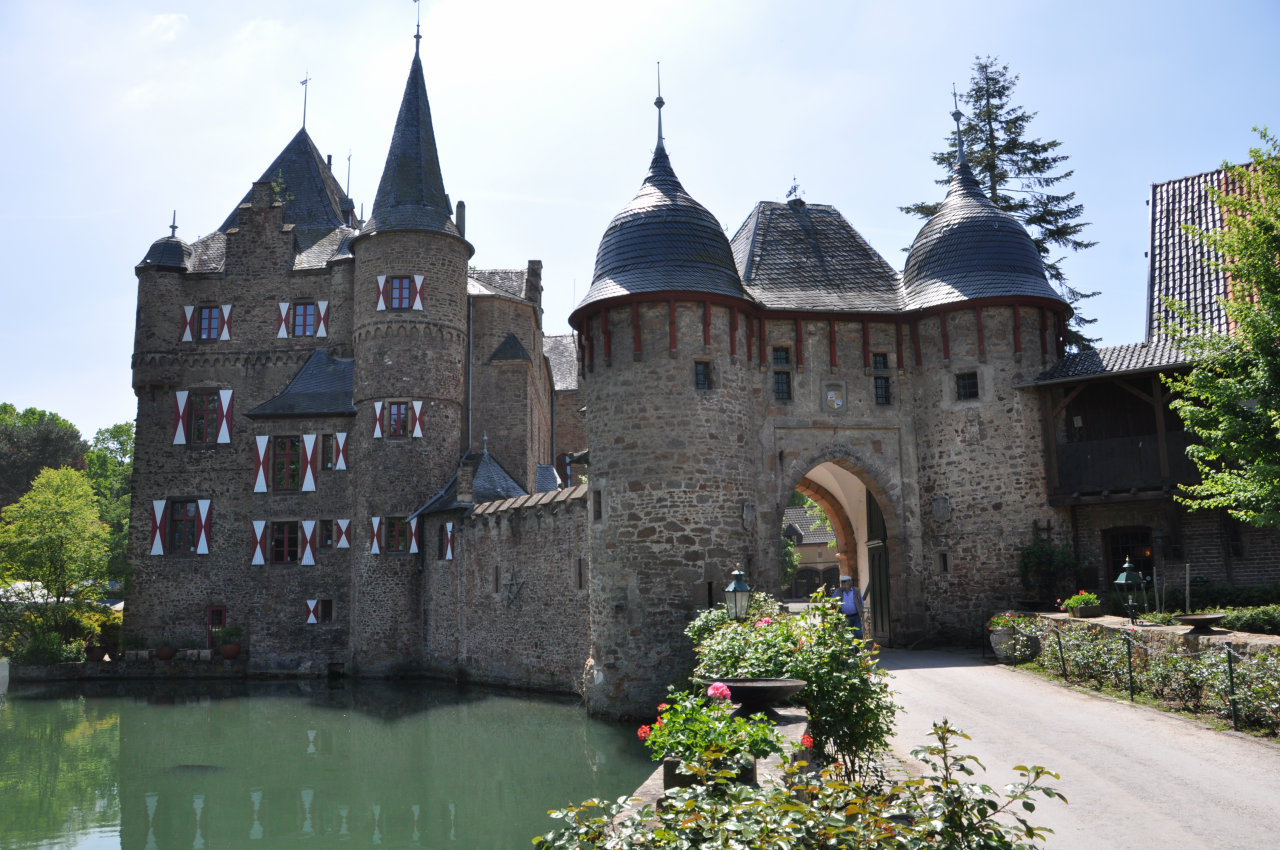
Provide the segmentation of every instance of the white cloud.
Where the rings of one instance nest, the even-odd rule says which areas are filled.
[[[189,20],[187,16],[182,14],[162,14],[153,16],[149,22],[144,26],[140,33],[143,37],[161,42],[170,42],[175,40],[179,34],[186,26]]]

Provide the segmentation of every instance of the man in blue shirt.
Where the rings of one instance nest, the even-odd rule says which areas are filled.
[[[849,627],[854,630],[855,637],[861,638],[862,623],[864,612],[864,606],[861,591],[853,585],[852,577],[848,575],[842,575],[840,579],[840,589],[841,611],[846,617]]]

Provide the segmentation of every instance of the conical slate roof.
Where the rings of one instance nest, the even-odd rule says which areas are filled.
[[[922,228],[911,247],[903,274],[903,283],[908,308],[918,309],[971,299],[1008,296],[1035,297],[1063,300],[1048,282],[1038,250],[1023,225],[1014,217],[995,206],[984,194],[966,162],[962,158],[953,174],[947,194],[938,211]]]
[[[362,229],[362,234],[377,231],[432,231],[460,235],[451,218],[452,206],[444,188],[420,57],[416,48],[381,179],[370,217]]]
[[[278,187],[279,199],[285,203],[285,222],[296,225],[297,229],[330,232],[346,223],[345,210],[350,209],[351,203],[307,132],[302,127],[261,176],[257,182],[271,182]],[[224,232],[238,226],[238,208],[233,210],[218,230]],[[250,203],[251,191],[244,196],[241,204]]]
[[[665,291],[692,291],[745,297],[728,240],[716,218],[686,192],[674,172],[660,137],[647,175],[637,196],[613,218],[599,245],[592,284],[575,312],[594,302],[625,295]]]

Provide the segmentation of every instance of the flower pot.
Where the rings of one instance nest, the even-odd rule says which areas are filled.
[[[1000,629],[990,631],[990,641],[997,660],[1002,663],[1020,663],[1031,660],[1039,654],[1041,648],[1039,637],[1032,634],[1020,633],[1014,629]]]
[[[1074,618],[1090,618],[1097,617],[1102,615],[1102,607],[1101,603],[1090,605],[1082,605],[1069,609],[1070,616]]]
[[[224,660],[234,660],[239,656],[241,649],[241,645],[237,643],[222,644],[219,648],[219,653]]]
[[[678,770],[681,760],[674,757],[667,757],[662,760],[664,790],[670,790],[674,788],[689,787],[699,783],[700,779],[699,775],[688,773],[682,773]],[[740,784],[748,784],[756,782],[756,763],[754,758],[750,764],[740,769],[733,779]]]
[[[92,662],[104,662],[107,652],[106,648],[99,646],[88,646],[85,650],[86,660]]]
[[[177,655],[177,648],[170,645],[163,645],[154,650],[154,657],[159,660],[164,661],[172,660]]]

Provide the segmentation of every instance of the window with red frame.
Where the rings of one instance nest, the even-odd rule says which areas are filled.
[[[298,337],[314,336],[317,330],[318,308],[315,303],[307,302],[298,302],[293,305],[293,336]]]
[[[408,402],[388,402],[387,407],[387,436],[392,437],[404,437],[408,435]]]
[[[402,517],[390,517],[385,519],[383,526],[383,551],[390,553],[403,553],[409,550],[410,527],[407,519]]]
[[[393,310],[406,310],[411,309],[413,301],[413,281],[411,277],[392,277],[387,280],[389,298],[388,307]]]
[[[271,563],[297,563],[300,557],[300,534],[299,523],[295,521],[289,522],[273,522],[271,528]]]
[[[187,403],[187,432],[189,445],[211,445],[217,442],[219,427],[219,392],[215,389],[209,390],[193,390],[189,392]]]
[[[277,491],[295,491],[300,490],[302,478],[302,444],[300,435],[272,436],[271,450],[272,488]]]
[[[199,308],[198,325],[198,339],[204,341],[215,341],[220,337],[222,322],[222,317],[220,308],[216,306],[203,306]]]
[[[198,503],[194,500],[174,500],[168,504],[168,545],[165,551],[169,554],[195,554],[197,545],[199,521]]]

